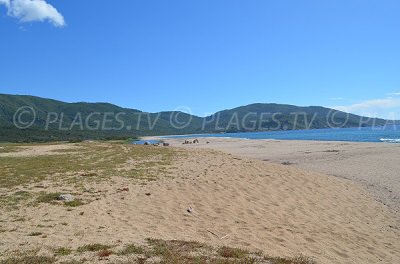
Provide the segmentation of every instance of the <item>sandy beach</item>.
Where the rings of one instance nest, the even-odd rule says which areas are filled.
[[[0,0],[0,25],[5,39],[1,41],[0,124],[0,264],[400,264],[400,1],[228,1],[95,1]]]
[[[298,154],[298,159],[288,159],[282,147],[276,147],[276,162],[272,159],[273,153],[259,158],[269,161],[258,160],[248,156],[252,151],[242,147],[243,151],[237,155],[203,148],[221,148],[226,145],[225,152],[231,152],[240,142],[236,140],[232,142],[210,139],[209,145],[204,142],[184,147],[136,146],[123,144],[91,143],[47,147],[13,149],[9,154],[5,149],[2,155],[2,170],[11,175],[14,158],[27,164],[32,158],[32,153],[38,155],[35,159],[53,159],[58,162],[62,158],[74,167],[81,167],[79,171],[61,171],[21,184],[8,181],[5,173],[0,180],[10,188],[1,188],[2,212],[0,219],[0,260],[25,252],[34,252],[38,255],[56,257],[56,263],[87,260],[91,263],[136,263],[138,255],[127,256],[119,253],[128,244],[142,245],[148,237],[167,240],[197,241],[214,246],[225,246],[241,248],[270,256],[291,258],[300,254],[308,257],[318,263],[400,263],[400,223],[394,211],[375,199],[363,186],[354,181],[295,166],[281,165],[281,161],[299,163],[302,155]],[[69,207],[57,201],[43,200],[43,193],[71,193],[82,202],[79,206]],[[99,253],[81,252],[94,243],[106,245],[113,251],[106,257],[99,258]],[[265,153],[273,147],[264,149],[263,144],[272,145],[280,142],[244,142],[240,144],[253,144]],[[13,198],[22,192],[28,193],[26,200],[17,200]],[[171,140],[171,145],[182,146],[180,140]],[[154,259],[148,258],[145,263],[157,263]],[[60,256],[53,252],[70,252]],[[291,147],[295,152],[304,147]],[[278,263],[265,260],[259,263]],[[336,156],[338,152],[326,152]],[[313,149],[310,141],[309,150]]]
[[[168,139],[167,142],[174,146],[182,146],[190,148],[206,148],[223,151],[224,152],[279,164],[284,164],[333,176],[348,179],[360,184],[379,201],[386,205],[397,212],[400,212],[400,144],[378,143],[368,143],[321,141],[277,140],[252,140],[228,138],[203,138],[196,144],[182,145],[183,139]]]

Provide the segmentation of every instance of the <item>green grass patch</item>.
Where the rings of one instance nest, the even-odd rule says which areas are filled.
[[[0,261],[0,264],[52,264],[56,262],[56,260],[54,257],[38,256],[23,256],[21,257],[13,257]]]
[[[65,261],[59,262],[59,264],[80,264],[89,263],[85,260],[69,260]]]
[[[10,153],[17,152],[23,149],[18,145],[16,144],[0,144],[0,154],[3,153]]]
[[[118,255],[125,255],[140,254],[144,254],[145,252],[145,251],[144,247],[135,245],[136,244],[127,244],[122,250],[118,252]]]
[[[99,181],[109,179],[110,177],[117,176],[127,177],[140,180],[154,180],[166,173],[166,167],[171,163],[176,152],[173,148],[167,148],[113,143],[93,142],[91,143],[79,143],[74,145],[79,149],[63,150],[56,150],[54,154],[50,152],[45,155],[35,156],[0,157],[0,186],[7,188],[48,180],[59,183],[80,184],[86,181]]]
[[[41,192],[37,198],[36,201],[38,203],[53,203],[58,200],[58,199],[61,194],[59,193],[47,193]]]
[[[272,264],[316,264],[316,262],[310,258],[306,256],[302,255],[301,255],[291,258],[271,257],[263,257],[267,260]]]
[[[26,191],[16,191],[15,193],[9,194],[0,194],[0,208],[6,208],[13,209],[17,209],[19,205],[29,200],[32,196],[32,194]]]
[[[74,199],[76,200],[65,202],[64,201],[64,205],[70,207],[76,207],[84,205],[84,204],[81,200],[77,199]]]
[[[94,244],[90,244],[82,246],[77,249],[77,252],[81,252],[79,253],[86,252],[96,252],[102,250],[106,250],[112,248],[113,246],[101,244],[96,243]]]
[[[66,256],[71,254],[72,252],[72,250],[68,248],[62,247],[58,247],[60,248],[56,248],[54,251],[54,254],[57,256]]]
[[[302,255],[292,258],[285,258],[265,256],[260,252],[252,252],[242,249],[224,246],[222,247],[213,247],[206,244],[194,241],[147,239],[145,244],[139,246],[133,243],[125,245],[120,251],[115,252],[111,249],[115,246],[100,244],[90,244],[79,247],[76,251],[71,249],[62,247],[53,249],[54,257],[59,257],[58,259],[54,258],[37,257],[32,259],[31,257],[23,258],[11,258],[4,260],[9,262],[0,262],[0,264],[7,263],[25,263],[29,264],[44,263],[54,263],[54,262],[68,264],[77,264],[86,262],[88,256],[100,258],[98,260],[105,260],[110,256],[115,254],[116,263],[141,263],[180,264],[199,264],[203,263],[214,264],[309,264],[315,264],[314,260]],[[65,262],[60,262],[61,258]],[[52,262],[45,262],[51,260]]]

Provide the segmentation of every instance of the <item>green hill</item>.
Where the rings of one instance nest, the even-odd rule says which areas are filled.
[[[328,108],[317,106],[302,107],[290,105],[272,103],[268,104],[257,103],[218,112],[213,115],[206,118],[207,119],[205,128],[208,130],[237,132],[256,131],[285,130],[306,129],[339,128],[365,126],[380,126],[384,125],[388,122],[383,119],[373,119],[343,112]]]
[[[69,103],[32,96],[0,94],[0,141],[7,142],[99,139],[116,139],[131,138],[148,135],[189,134],[199,133],[261,131],[323,128],[334,127],[351,127],[381,125],[385,125],[387,120],[379,119],[371,119],[338,111],[332,109],[316,106],[306,107],[278,104],[253,104],[219,112],[204,118],[183,113],[170,111],[155,113],[149,113],[134,109],[123,108],[109,103]]]
[[[59,101],[32,96],[18,95],[10,95],[0,94],[0,141],[38,141],[61,140],[104,139],[113,139],[132,138],[145,135],[172,134],[177,133],[177,129],[180,133],[190,133],[194,132],[193,127],[201,127],[202,118],[191,116],[185,113],[177,112],[148,113],[133,109],[122,108],[113,104],[105,103],[67,103]],[[188,125],[179,129],[175,128],[169,124],[171,117],[177,125],[190,121]],[[22,129],[15,127],[14,120],[19,125]],[[35,113],[34,116],[29,109],[34,109]],[[31,121],[31,126],[27,127]]]

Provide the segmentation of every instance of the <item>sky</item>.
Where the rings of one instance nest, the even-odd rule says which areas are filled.
[[[337,0],[333,1],[309,0],[251,0],[179,0],[118,0],[114,1],[50,0],[0,0],[0,93],[35,95],[70,102],[106,102],[150,112],[166,110],[181,110],[202,116],[221,110],[253,103],[284,103],[304,106],[321,105],[363,115],[400,119],[400,0]]]

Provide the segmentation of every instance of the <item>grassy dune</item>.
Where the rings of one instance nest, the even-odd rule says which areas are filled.
[[[307,257],[300,255],[293,258],[287,258],[273,257],[265,255],[261,252],[251,252],[244,249],[228,247],[213,247],[206,244],[193,241],[167,240],[153,239],[148,238],[145,244],[139,245],[133,243],[124,245],[87,244],[82,246],[75,250],[63,247],[53,249],[53,255],[43,256],[39,256],[33,252],[28,252],[24,253],[19,256],[11,257],[0,261],[1,264],[19,264],[23,263],[36,264],[56,263],[71,264],[77,264],[90,263],[86,258],[96,259],[101,262],[107,262],[111,256],[121,259],[112,263],[128,264],[129,263],[153,263],[194,264],[206,263],[213,264],[254,264],[258,263],[273,264],[311,264],[316,263]],[[63,258],[65,261],[57,261]]]
[[[13,144],[2,144],[0,150],[0,188],[8,191],[0,193],[0,206],[3,210],[17,207],[45,202],[55,202],[59,193],[48,193],[44,191],[33,191],[44,184],[54,186],[73,186],[76,192],[85,192],[84,183],[112,180],[113,176],[125,177],[142,184],[148,181],[154,181],[161,175],[167,175],[166,168],[171,164],[171,160],[176,153],[173,149],[124,144],[120,142],[112,143],[94,143],[64,144],[64,148],[46,149],[45,146],[56,146],[45,144],[38,145],[26,144],[21,145]],[[37,147],[45,149],[34,152]]]

